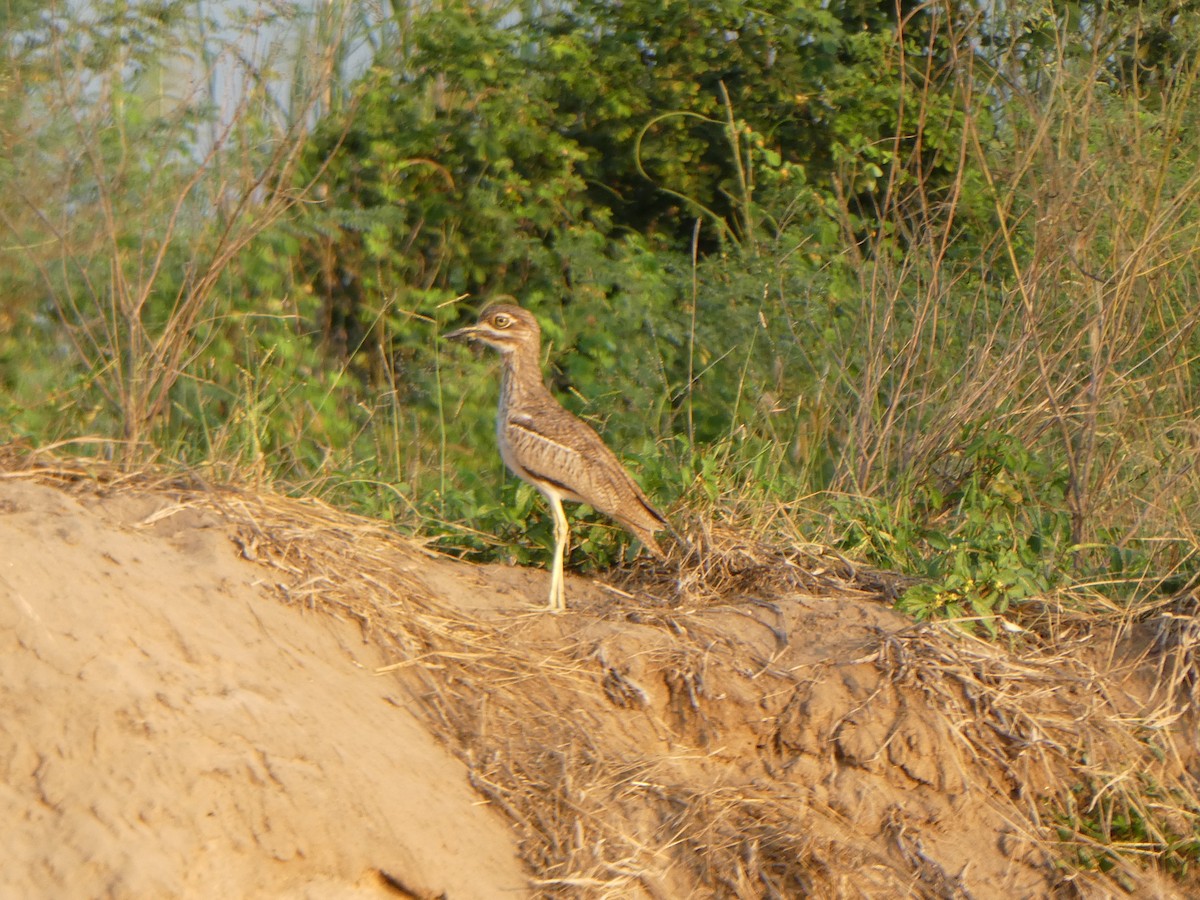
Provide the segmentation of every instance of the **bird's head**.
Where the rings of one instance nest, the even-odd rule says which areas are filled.
[[[540,328],[535,316],[520,307],[510,304],[496,304],[484,309],[476,324],[453,331],[445,336],[448,340],[465,340],[483,343],[508,356],[522,346],[531,345],[536,348],[540,342]]]

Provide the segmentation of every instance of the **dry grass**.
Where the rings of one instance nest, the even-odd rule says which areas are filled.
[[[1150,646],[1139,654],[1129,645],[1130,625],[1094,614],[1085,632],[1078,613],[1060,641],[1015,653],[955,630],[928,627],[882,637],[877,662],[897,683],[921,690],[931,705],[953,716],[954,731],[969,754],[993,760],[1005,780],[995,788],[1015,799],[1033,832],[1047,836],[1045,851],[1053,857],[1100,866],[1127,887],[1141,883],[1144,862],[1156,856],[1170,868],[1186,868],[1195,850],[1194,837],[1198,832],[1194,748],[1189,728],[1179,728],[1181,713],[1174,680],[1157,677],[1189,666],[1194,643]],[[1113,810],[1134,823],[1113,823]]]
[[[692,518],[682,539],[671,545],[665,562],[643,561],[619,579],[617,584],[629,591],[627,598],[680,612],[733,603],[760,602],[760,598],[798,592],[818,596],[851,596],[894,599],[916,580],[898,573],[886,572],[854,562],[832,548],[817,544],[786,544],[764,540],[745,530],[715,520],[711,508],[704,516]]]

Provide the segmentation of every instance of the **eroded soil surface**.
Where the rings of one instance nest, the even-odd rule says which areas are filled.
[[[1147,738],[1142,719],[1157,684],[1144,645],[1131,662],[1129,636],[1078,638],[1066,650],[1032,634],[1008,648],[913,624],[863,589],[783,589],[770,559],[738,564],[759,574],[697,591],[685,569],[608,584],[570,577],[567,614],[542,613],[546,573],[448,560],[369,522],[315,504],[165,483],[103,484],[60,471],[0,471],[0,822],[0,897],[613,897],[1019,897],[1189,894],[1151,868],[1076,871],[1054,815],[1088,766],[1152,770],[1156,778],[1190,784],[1187,728]]]

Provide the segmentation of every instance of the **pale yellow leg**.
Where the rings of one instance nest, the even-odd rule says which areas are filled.
[[[564,572],[563,573],[565,551],[569,540],[569,526],[559,497],[555,494],[545,494],[553,517],[554,525],[555,547],[551,575],[550,593],[548,605],[548,609],[556,611],[566,610]]]

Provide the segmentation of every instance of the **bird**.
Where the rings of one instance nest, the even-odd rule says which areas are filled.
[[[560,405],[543,381],[540,356],[541,328],[535,316],[516,304],[500,303],[486,307],[475,324],[446,334],[446,339],[482,343],[500,352],[503,364],[496,424],[497,439],[502,460],[513,474],[535,487],[545,499],[553,518],[555,543],[547,609],[558,612],[566,609],[563,561],[570,537],[569,527],[561,501],[583,502],[618,522],[660,560],[665,556],[655,537],[656,531],[672,529],[667,519],[654,506],[608,446],[590,426]]]

